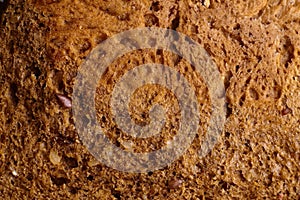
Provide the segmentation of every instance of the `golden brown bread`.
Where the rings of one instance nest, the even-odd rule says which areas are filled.
[[[202,0],[138,1],[116,0],[109,1],[31,0],[10,0],[7,10],[3,14],[1,24],[0,47],[0,125],[0,197],[4,199],[67,199],[220,199],[248,199],[252,198],[289,199],[297,199],[300,195],[300,55],[300,1],[285,1],[253,1]],[[174,29],[191,37],[205,48],[216,64],[224,80],[228,110],[225,128],[217,144],[209,155],[201,159],[196,154],[202,136],[197,137],[191,147],[181,158],[164,169],[145,174],[135,174],[120,172],[109,168],[95,160],[80,140],[74,126],[71,110],[62,105],[56,95],[72,96],[74,81],[78,68],[86,57],[97,44],[110,37],[125,30],[147,26],[155,26]],[[168,52],[145,50],[125,55],[113,63],[112,66],[126,66],[127,60],[134,60],[133,64],[157,63],[187,67],[186,75],[194,72],[189,64]],[[209,116],[207,92],[204,84],[200,82],[199,90],[203,91],[202,129],[205,130]],[[109,119],[106,125],[115,143],[119,142]],[[142,141],[140,145],[148,145]]]

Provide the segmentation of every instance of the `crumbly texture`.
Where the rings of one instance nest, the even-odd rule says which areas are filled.
[[[300,17],[300,1],[256,0],[252,1],[226,0],[198,0],[140,1],[118,0],[105,1],[37,0],[10,0],[6,10],[0,11],[0,110],[0,198],[5,199],[255,199],[298,199],[300,195]],[[66,107],[56,94],[71,98],[74,81],[78,68],[94,47],[104,40],[122,31],[144,26],[154,26],[173,29],[188,35],[204,47],[216,64],[223,78],[226,89],[227,111],[225,128],[216,146],[206,157],[200,159],[197,154],[202,135],[198,136],[185,154],[166,168],[149,173],[136,174],[120,172],[107,167],[95,160],[82,143],[74,126],[71,109]],[[111,65],[125,70],[132,66],[126,64],[131,59],[138,65],[150,62],[182,67],[184,75],[193,74],[192,66],[168,52],[145,50],[126,55]],[[201,129],[206,130],[210,108],[204,83],[199,83],[199,99],[203,104],[201,112]],[[110,118],[104,124],[115,143],[124,147],[124,138],[117,138],[113,123]],[[146,105],[133,114],[138,123],[147,123],[148,118],[140,114],[151,105]],[[98,110],[99,117],[109,112],[105,106]],[[161,144],[152,148],[158,148],[171,136],[165,135],[161,138]],[[136,142],[148,148],[151,141]],[[175,100],[170,97],[161,103],[170,104]],[[136,102],[139,102],[139,97],[144,98],[147,94],[136,95]],[[165,98],[158,95],[158,101]],[[169,119],[175,119],[171,112]]]

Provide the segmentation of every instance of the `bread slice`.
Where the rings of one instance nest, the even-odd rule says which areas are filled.
[[[297,199],[300,195],[300,32],[300,1],[260,1],[198,0],[140,1],[118,0],[105,1],[35,0],[4,0],[5,6],[1,1],[0,64],[0,198],[7,199],[188,199]],[[200,129],[192,145],[179,159],[162,169],[147,173],[131,173],[121,172],[108,167],[93,157],[81,140],[75,127],[71,107],[70,109],[74,83],[79,68],[90,53],[97,45],[118,33],[139,27],[156,27],[173,29],[188,36],[200,44],[208,53],[217,66],[225,85],[227,109],[225,126],[222,133],[212,151],[202,159],[198,155],[208,124],[211,109],[208,90],[201,78],[197,79],[188,78],[194,85],[201,109],[200,116]],[[185,60],[169,52],[150,49],[145,49],[126,54],[111,64],[109,68],[124,73],[131,67],[147,63],[157,63],[175,67],[187,77],[193,77],[194,68]],[[125,149],[131,144],[126,134],[121,134],[113,121],[113,117],[101,118],[110,113],[109,106],[105,106],[113,89],[109,86],[105,94],[97,91],[100,104],[96,105],[99,122],[104,128],[114,144]],[[174,135],[173,131],[179,124],[180,116],[171,113],[168,118],[174,122],[173,128],[165,129],[161,137],[150,140],[132,140],[136,145],[136,151],[159,149]],[[137,95],[131,106],[138,111],[132,114],[138,124],[148,123],[148,117],[138,112],[151,108],[144,99],[149,97],[145,91],[155,92],[153,88],[145,88],[144,93]],[[155,98],[171,108],[175,100],[172,96],[158,94]],[[104,81],[114,83],[118,78],[113,71],[107,71]],[[134,107],[134,102],[140,102],[142,106],[138,108]]]

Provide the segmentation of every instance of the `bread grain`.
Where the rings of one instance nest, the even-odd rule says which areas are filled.
[[[240,199],[267,198],[298,199],[300,195],[300,143],[300,102],[300,56],[299,14],[300,6],[299,1],[221,1],[217,0],[203,1],[190,0],[150,1],[146,0],[138,1],[115,0],[109,1],[78,1],[62,0],[58,1],[10,0],[5,11],[1,9],[0,57],[0,197],[18,199],[67,199],[197,199]],[[72,94],[72,87],[78,68],[94,47],[101,42],[117,33],[131,28],[153,26],[175,29],[189,36],[203,46],[213,59],[223,77],[226,88],[226,97],[229,110],[224,132],[212,152],[200,160],[197,154],[210,114],[209,95],[205,85],[200,79],[195,80],[196,88],[204,95],[198,98],[203,103],[201,114],[201,131],[189,149],[180,159],[164,169],[146,174],[131,174],[115,171],[96,161],[80,140],[74,126],[70,109],[65,109],[52,98],[59,94]],[[111,68],[124,70],[145,63],[158,63],[176,67],[188,76],[193,74],[193,68],[184,60],[169,52],[149,50],[144,50],[125,55],[112,64]],[[105,117],[104,127],[109,133],[113,142],[120,145],[125,141],[109,119]],[[179,175],[185,183],[170,193],[168,181]],[[137,144],[156,149],[166,141],[157,144],[138,140]],[[108,72],[105,81],[112,82],[117,80],[113,72]],[[100,113],[109,113],[106,107]],[[104,94],[102,101],[107,101]]]

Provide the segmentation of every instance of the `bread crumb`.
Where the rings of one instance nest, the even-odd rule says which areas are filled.
[[[14,170],[13,169],[12,173],[14,176],[18,176],[18,173]]]
[[[52,164],[57,165],[60,163],[61,159],[62,158],[58,155],[57,151],[56,151],[52,149],[50,151],[49,158]]]
[[[66,96],[61,94],[57,94],[57,96],[63,106],[67,108],[71,108],[72,106],[72,104],[71,99]]]
[[[93,158],[93,160],[92,158],[89,162],[88,160],[88,163],[87,163],[89,167],[93,167],[98,165],[101,163],[99,161]]]
[[[171,189],[176,189],[180,187],[182,185],[183,181],[181,179],[173,178],[175,179],[171,179],[168,183],[168,187]]]
[[[282,110],[282,115],[286,115],[291,113],[292,111],[290,108],[286,107],[286,108]]]
[[[206,7],[209,8],[210,6],[210,0],[203,0],[202,4]]]
[[[11,167],[10,168],[10,169],[12,173],[13,176],[18,176],[18,172],[17,174],[16,170]]]

